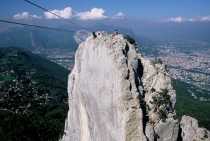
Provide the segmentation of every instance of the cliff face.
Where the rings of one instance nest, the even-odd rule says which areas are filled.
[[[75,64],[74,68],[69,76],[68,90],[69,96],[69,108],[68,117],[66,121],[65,134],[62,140],[65,141],[148,141],[175,141],[183,138],[181,133],[185,134],[184,131],[187,131],[189,128],[182,124],[182,132],[178,121],[175,117],[174,107],[176,100],[176,95],[171,84],[171,80],[166,71],[164,65],[144,59],[138,51],[134,40],[127,36],[115,33],[111,34],[103,32],[96,32],[95,34],[88,37],[85,42],[81,43],[76,53],[75,60]]]

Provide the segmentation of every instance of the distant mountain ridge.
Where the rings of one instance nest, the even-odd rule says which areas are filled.
[[[111,32],[118,29],[121,33],[128,34],[134,38],[138,41],[150,43],[152,41],[171,41],[175,40],[176,41],[181,40],[188,41],[186,40],[193,41],[198,41],[210,43],[209,36],[209,28],[210,30],[209,22],[193,22],[173,23],[169,22],[145,21],[132,18],[124,20],[120,19],[110,19],[95,21],[73,21],[74,24],[63,22],[63,20],[45,20],[39,21],[41,20],[25,21],[19,21],[17,22],[33,23],[37,25],[41,25],[46,26],[53,27],[70,30],[75,30],[75,32],[86,29],[85,30],[89,29],[91,32],[101,30]],[[67,48],[74,50],[76,49],[77,45],[74,39],[74,32],[64,33],[42,29],[33,28],[21,26],[13,26],[6,24],[1,24],[0,33],[0,46],[10,46],[31,47],[35,46],[36,47],[52,48],[56,47]],[[31,36],[33,39],[32,41]]]
[[[67,48],[71,50],[74,50],[77,44],[73,37],[74,36],[74,32],[62,32],[54,31],[39,29],[30,28],[18,27],[13,27],[15,28],[11,28],[6,31],[2,32],[0,32],[0,47],[7,47],[12,46],[28,48]]]
[[[74,29],[76,29],[75,32],[65,32],[53,31],[44,29],[40,29],[27,27],[11,27],[6,30],[3,30],[0,34],[0,47],[7,47],[12,46],[28,48],[49,48],[47,49],[54,48],[63,48],[68,49],[71,51],[75,51],[78,45],[77,40],[75,40],[75,36],[79,34],[76,33],[84,33],[80,31],[93,32],[98,30],[102,30],[112,32],[116,30],[116,31],[120,31],[122,33],[127,34],[133,37],[136,37],[137,40],[141,40],[143,42],[151,42],[151,40],[143,36],[136,36],[132,29],[123,27],[98,23],[98,24],[91,25],[87,25],[87,29],[89,29],[89,31],[78,26],[77,28],[72,28],[72,26],[65,25],[61,26],[57,26],[57,28]],[[81,34],[78,35],[82,36]]]

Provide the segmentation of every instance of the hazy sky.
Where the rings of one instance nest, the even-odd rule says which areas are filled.
[[[172,17],[184,17],[188,18],[208,16],[210,15],[210,0],[33,0],[33,1],[46,7],[53,10],[55,9],[62,10],[67,7],[71,7],[71,11],[78,13],[91,12],[91,8],[98,8],[99,10],[95,10],[95,13],[99,12],[99,16],[101,14],[107,17],[110,17],[115,15],[131,17],[147,19],[160,19]],[[1,8],[0,17],[11,17],[18,13],[21,14],[21,12],[28,12],[33,15],[33,14],[39,16],[43,16],[43,11],[40,10],[26,3],[22,0],[0,0],[0,10]]]
[[[72,20],[79,25],[95,25],[96,23],[101,24],[102,28],[104,23],[110,25],[118,26],[132,30],[139,34],[149,38],[157,38],[166,39],[170,37],[170,39],[187,38],[194,40],[209,40],[210,30],[210,0],[30,0],[50,10],[66,20]],[[45,12],[27,3],[23,0],[0,0],[0,19],[19,20],[18,22],[29,23],[35,23],[38,25],[59,26],[67,22],[60,22],[61,17],[60,19],[54,15]],[[7,27],[8,24],[0,24],[0,31],[3,26]],[[100,22],[95,22],[96,19]],[[83,23],[82,21],[89,21]],[[107,21],[102,19],[108,19]]]

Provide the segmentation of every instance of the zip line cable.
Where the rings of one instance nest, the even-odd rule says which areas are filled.
[[[50,10],[44,7],[42,7],[42,6],[35,3],[29,0],[22,0],[24,1],[42,10],[52,14],[53,15],[57,16],[55,17],[63,18],[63,17],[55,13],[50,11]]]
[[[43,29],[52,30],[62,32],[74,32],[77,30],[71,30],[59,28],[50,27],[37,25],[31,24],[22,23],[8,20],[4,20],[0,19],[0,23],[6,23],[20,25],[25,26],[38,28]]]
[[[66,19],[64,17],[60,16],[60,15],[55,13],[44,7],[30,0],[22,0],[29,4],[34,6],[40,9],[53,15],[59,18],[64,19]],[[64,21],[67,23],[74,24],[72,25],[76,25],[78,24],[71,22],[73,21]],[[90,30],[86,28],[86,27],[79,25],[80,27],[86,30]]]

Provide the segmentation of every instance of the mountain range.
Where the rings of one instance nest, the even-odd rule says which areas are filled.
[[[74,36],[77,31],[83,30],[87,30],[90,32],[101,30],[109,32],[118,31],[125,34],[128,34],[143,44],[147,43],[151,44],[152,42],[163,41],[175,41],[179,40],[184,41],[197,41],[210,43],[209,36],[209,32],[210,27],[207,21],[202,23],[198,22],[175,23],[161,22],[148,21],[144,21],[133,19],[129,19],[125,20],[121,19],[116,20],[110,19],[109,20],[95,21],[72,21],[73,25],[70,20],[69,24],[60,20],[46,21],[48,20],[38,21],[23,21],[26,23],[32,23],[45,26],[52,27],[60,28],[61,29],[72,30],[72,32],[64,32],[52,31],[45,29],[38,29],[29,27],[17,26],[10,26],[7,24],[1,24],[0,33],[0,46],[10,46],[29,47],[58,48],[67,48],[71,50],[76,50],[77,45],[74,39]]]

